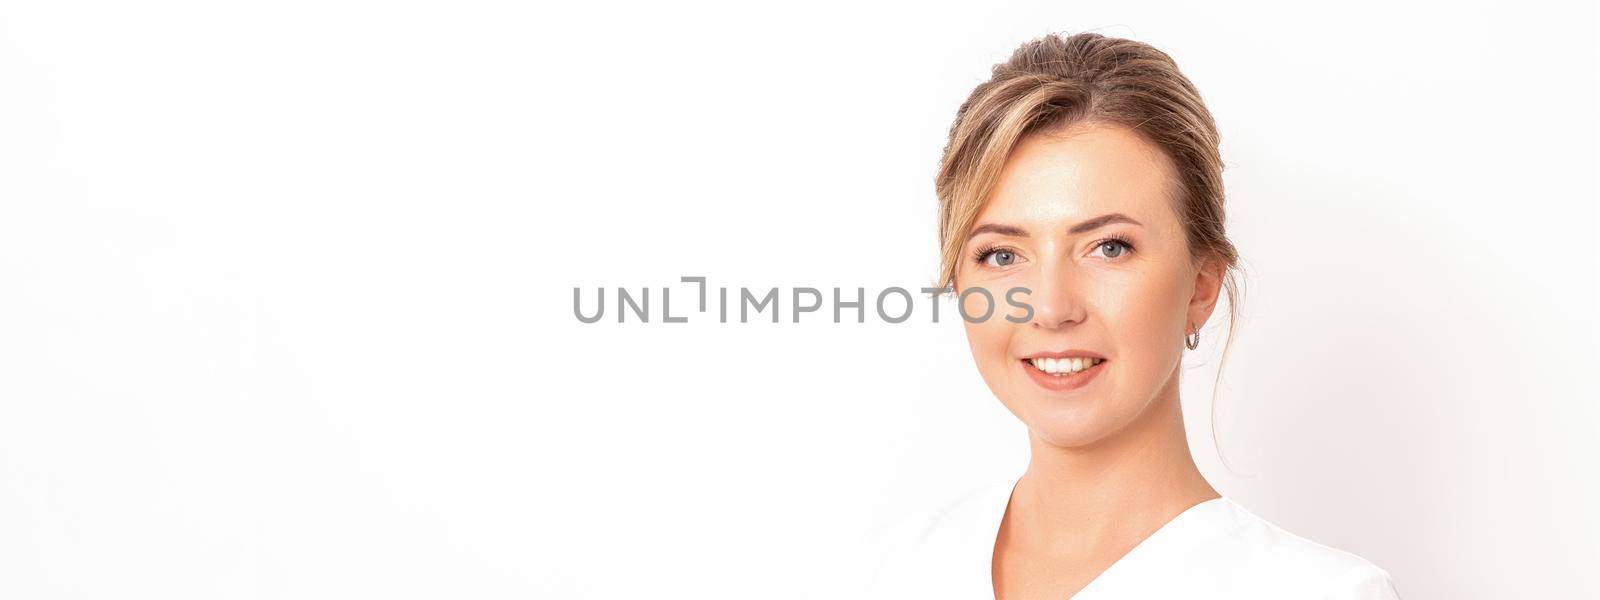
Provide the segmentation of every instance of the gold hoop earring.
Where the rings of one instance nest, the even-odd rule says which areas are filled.
[[[1197,348],[1199,344],[1199,329],[1195,328],[1193,335],[1193,339],[1192,342],[1187,334],[1185,337],[1185,345],[1189,350],[1193,350]]]

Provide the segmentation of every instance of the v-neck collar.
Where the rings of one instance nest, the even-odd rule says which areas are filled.
[[[1195,532],[1187,538],[1191,543],[1205,536],[1193,531],[1209,520],[1204,517],[1229,508],[1230,500],[1219,496],[1190,506],[1166,522],[1103,570],[1075,594],[1070,596],[1070,600],[1092,600],[1101,588],[1114,584],[1120,573],[1145,560],[1152,554],[1185,547],[1184,536],[1185,532]],[[988,542],[986,555],[989,559],[986,568],[982,569],[992,590],[993,574],[993,553],[1003,519],[1016,488],[1020,482],[1020,478],[1007,485],[1003,482],[995,484],[992,489],[994,493],[988,498],[984,531]]]

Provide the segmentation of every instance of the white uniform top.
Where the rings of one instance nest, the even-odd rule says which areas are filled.
[[[1146,599],[1292,600],[1298,599],[1398,600],[1398,595],[1386,571],[1357,556],[1301,538],[1270,523],[1224,497],[1205,501],[1182,512],[1128,552],[1071,598],[1078,600]],[[894,552],[879,573],[870,596],[876,598],[994,598],[991,569],[994,543],[1015,482],[989,484],[944,510],[920,538]]]

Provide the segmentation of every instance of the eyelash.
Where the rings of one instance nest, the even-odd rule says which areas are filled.
[[[1096,241],[1093,247],[1098,248],[1108,243],[1117,243],[1121,245],[1125,248],[1125,253],[1131,253],[1136,249],[1131,242],[1121,236],[1113,234]],[[1003,250],[1007,248],[993,245],[986,245],[977,249],[974,253],[972,258],[975,263],[982,265],[991,254]]]

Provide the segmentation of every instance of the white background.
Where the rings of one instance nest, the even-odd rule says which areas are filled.
[[[788,324],[659,323],[659,288],[673,286],[674,314],[695,307],[687,274],[727,287],[909,288],[930,283],[936,266],[934,168],[956,106],[1016,44],[1048,32],[1092,31],[1146,41],[1170,52],[1205,95],[1222,131],[1232,233],[1247,262],[1247,298],[1216,406],[1218,440],[1211,437],[1212,386],[1226,323],[1211,322],[1182,385],[1196,458],[1220,491],[1293,532],[1357,553],[1390,570],[1404,598],[1600,598],[1600,411],[1597,381],[1597,10],[1582,3],[1454,4],[1410,8],[1391,2],[1318,5],[1102,2],[749,6],[433,2],[88,3],[8,1],[0,11],[0,598],[831,598],[858,589],[891,522],[943,501],[973,481],[1016,472],[1025,458],[1024,431],[979,380],[958,321],[929,322],[927,300],[909,323],[833,324],[826,312]],[[652,287],[654,322],[580,324],[571,312],[573,288]]]

